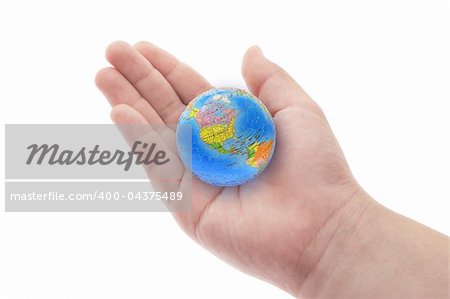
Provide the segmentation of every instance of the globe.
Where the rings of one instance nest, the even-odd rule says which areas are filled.
[[[275,125],[271,115],[265,105],[257,98],[245,90],[233,88],[221,88],[209,90],[199,95],[189,103],[179,119],[176,132],[176,141],[179,154],[182,161],[199,179],[209,184],[219,186],[236,186],[241,185],[255,178],[266,168],[274,152],[276,141],[276,134]]]

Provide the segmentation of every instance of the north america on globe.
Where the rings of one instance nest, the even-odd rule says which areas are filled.
[[[245,90],[233,88],[220,88],[209,90],[201,94],[191,101],[180,117],[176,132],[178,152],[182,161],[198,178],[207,183],[218,186],[236,186],[241,185],[255,178],[267,167],[275,150],[276,136],[275,124],[268,110],[260,100]]]

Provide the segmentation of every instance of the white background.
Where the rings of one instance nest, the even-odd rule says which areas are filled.
[[[240,74],[241,58],[248,45],[259,44],[267,56],[288,70],[324,109],[349,161],[352,170],[364,188],[384,205],[446,234],[450,233],[449,209],[450,97],[449,58],[450,12],[448,3],[443,1],[345,2],[311,2],[296,3],[150,3],[48,3],[44,4],[18,3],[2,4],[0,24],[0,91],[2,123],[109,123],[109,106],[94,85],[95,72],[106,64],[103,51],[110,42],[121,39],[131,43],[146,39],[165,48],[198,70],[217,86],[244,86]],[[168,213],[0,213],[2,298],[291,298],[286,294],[265,283],[240,273],[219,260],[194,243],[180,231]],[[0,140],[4,140],[2,125]]]

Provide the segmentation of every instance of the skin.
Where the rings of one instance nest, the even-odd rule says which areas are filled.
[[[267,59],[259,48],[254,46],[245,53],[242,65],[242,74],[250,90],[266,105],[273,117],[277,128],[277,147],[271,163],[259,177],[243,186],[222,188],[210,186],[194,178],[192,185],[192,209],[188,212],[172,213],[180,226],[191,238],[222,259],[244,272],[267,281],[299,298],[449,298],[448,237],[393,212],[380,205],[363,190],[353,176],[322,110],[282,68]],[[123,42],[115,42],[106,49],[106,59],[114,66],[99,70],[95,83],[112,105],[112,119],[117,124],[176,124],[180,114],[195,96],[213,87],[202,76],[167,52],[148,42],[140,42],[133,46]],[[162,138],[173,153],[173,133]],[[181,183],[178,188],[183,184],[183,171],[178,171]]]

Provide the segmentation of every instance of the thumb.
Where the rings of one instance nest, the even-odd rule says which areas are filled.
[[[279,111],[287,108],[291,106],[301,106],[304,108],[309,108],[315,110],[320,110],[316,103],[309,96],[295,81],[285,70],[265,57],[261,49],[257,46],[251,46],[246,52],[243,58],[242,67],[242,74],[250,91],[262,101],[267,107],[273,116]]]

